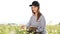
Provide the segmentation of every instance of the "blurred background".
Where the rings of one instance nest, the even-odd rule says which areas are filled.
[[[0,34],[26,34],[26,26],[25,29],[21,29],[20,25],[21,26],[22,25],[26,25],[27,24],[29,20],[32,15],[31,7],[29,7],[30,4],[34,1],[36,1],[34,0],[0,0]],[[35,0],[37,1],[40,3],[40,12],[45,16],[46,22],[46,27],[48,34],[60,34],[60,28],[59,30],[60,26],[60,1],[59,0]]]

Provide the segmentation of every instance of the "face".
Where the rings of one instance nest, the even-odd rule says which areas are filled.
[[[32,6],[32,9],[34,13],[37,13],[38,11],[38,7],[36,6]]]

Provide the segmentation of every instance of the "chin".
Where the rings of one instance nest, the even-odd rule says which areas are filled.
[[[35,12],[37,11],[32,11]]]

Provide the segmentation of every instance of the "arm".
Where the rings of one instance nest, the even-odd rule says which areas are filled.
[[[30,26],[32,21],[32,15],[29,21],[26,26],[26,27],[28,30]]]
[[[44,30],[46,25],[46,22],[44,17],[42,15],[41,19],[40,23],[41,23],[39,27],[38,25],[38,29],[35,31],[40,31],[40,32]]]

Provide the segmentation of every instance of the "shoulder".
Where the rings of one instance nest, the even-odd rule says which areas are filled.
[[[32,15],[31,18],[34,18],[34,15]]]
[[[41,15],[40,18],[40,20],[45,20],[45,19],[44,15]]]
[[[39,17],[41,18],[45,18],[43,14]]]
[[[30,17],[30,19],[34,18],[33,15]]]
[[[41,21],[45,23],[46,23],[46,21],[44,15],[41,16]]]

